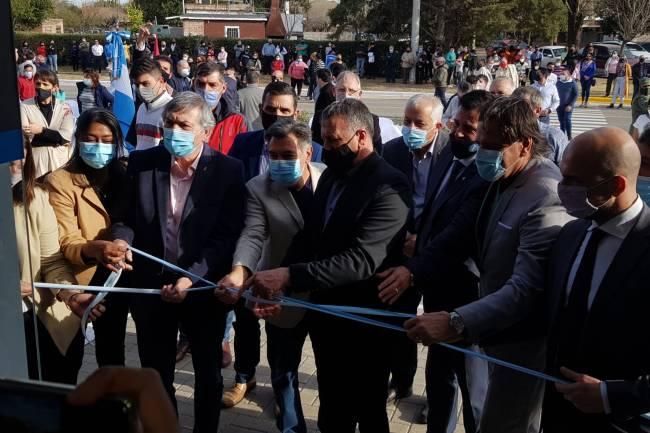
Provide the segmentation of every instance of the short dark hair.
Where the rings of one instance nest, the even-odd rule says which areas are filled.
[[[154,58],[154,60],[160,64],[160,62],[165,62],[173,66],[174,64],[171,58],[165,55],[159,55]]]
[[[145,57],[135,62],[132,67],[130,74],[130,79],[135,80],[145,74],[150,74],[157,77],[162,77],[162,71],[159,64],[155,61],[151,59]]]
[[[538,76],[540,76],[546,78],[548,77],[549,73],[548,69],[542,68],[540,68],[537,72]]]
[[[467,80],[463,80],[459,82],[457,86],[457,90],[463,94],[469,92],[471,89],[471,84]]]
[[[34,69],[34,65],[30,63],[26,63],[25,65],[24,63],[23,70],[27,68],[31,68],[32,70]]]
[[[267,142],[270,142],[272,138],[284,138],[291,134],[293,134],[297,139],[301,150],[304,150],[307,146],[311,145],[311,141],[312,137],[311,130],[308,126],[291,118],[287,119],[278,119],[265,133],[265,138]]]
[[[35,81],[39,80],[48,82],[54,86],[58,86],[59,82],[57,74],[55,72],[46,69],[46,70],[37,71],[34,77],[34,81]]]
[[[220,64],[214,62],[208,61],[210,62],[205,62],[200,64],[197,68],[195,73],[195,77],[205,77],[210,75],[214,73],[218,73],[222,81],[224,80],[224,76],[225,68]]]
[[[498,125],[498,131],[503,142],[509,144],[519,141],[523,141],[530,138],[533,142],[531,151],[533,157],[538,158],[548,155],[549,151],[548,143],[540,131],[538,121],[528,102],[520,98],[506,97],[498,97],[493,103],[483,110],[480,116],[480,122],[492,125]]]
[[[260,73],[254,70],[249,70],[246,74],[246,82],[249,83],[255,84],[259,82],[260,78]]]
[[[262,100],[264,105],[267,96],[278,96],[289,95],[293,97],[294,105],[294,109],[298,107],[298,98],[294,90],[289,84],[282,81],[275,81],[277,82],[272,82],[265,87]]]
[[[321,126],[329,119],[333,117],[343,117],[347,122],[350,130],[356,130],[361,128],[365,129],[371,138],[374,134],[374,120],[372,115],[366,105],[359,100],[351,98],[347,98],[341,101],[332,103],[328,107],[324,109],[321,115]]]
[[[476,84],[479,80],[479,76],[475,75],[468,75],[465,80],[465,81],[471,85],[472,85]]]
[[[332,78],[332,74],[330,70],[328,69],[321,69],[316,72],[317,77],[320,79],[325,82],[331,82]]]
[[[489,106],[493,102],[496,97],[488,91],[482,90],[474,90],[465,94],[461,97],[459,102],[461,108],[465,111],[470,111],[479,110],[479,112],[485,107]]]

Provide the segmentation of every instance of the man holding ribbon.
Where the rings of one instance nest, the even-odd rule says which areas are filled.
[[[360,101],[349,98],[331,105],[322,114],[323,160],[329,166],[322,177],[314,198],[313,215],[307,222],[303,231],[294,239],[286,261],[291,266],[259,272],[252,278],[251,285],[255,294],[270,299],[277,295],[310,292],[313,302],[387,309],[379,298],[375,273],[400,262],[411,198],[407,178],[376,154],[373,147],[373,119],[367,107]],[[386,404],[390,349],[385,332],[351,321],[309,312],[307,319],[316,360],[320,402],[318,426],[322,433],[354,432],[357,426],[362,433],[389,433]]]
[[[209,291],[188,294],[188,289],[196,285],[205,286],[204,280],[217,281],[229,272],[235,246],[244,221],[245,190],[241,163],[212,150],[207,144],[214,121],[211,110],[198,94],[182,91],[168,103],[163,114],[164,132],[163,145],[131,154],[128,170],[130,184],[126,190],[129,211],[124,221],[112,225],[113,237],[188,271],[182,274],[172,272],[153,261],[138,255],[134,256],[132,280],[135,287],[162,289],[161,296],[133,295],[131,309],[136,326],[141,366],[155,369],[160,373],[164,386],[175,403],[174,376],[176,352],[176,340],[179,324],[183,326],[192,347],[192,360],[195,372],[194,417],[194,433],[217,432],[223,384],[220,370],[222,354],[221,347],[227,310]]]

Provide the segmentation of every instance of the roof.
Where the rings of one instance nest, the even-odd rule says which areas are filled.
[[[264,22],[268,20],[268,14],[264,13],[234,14],[224,13],[191,13],[193,14],[188,14],[166,17],[166,20],[178,19],[183,20],[213,21],[260,21]]]

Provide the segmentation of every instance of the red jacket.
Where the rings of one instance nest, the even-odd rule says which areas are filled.
[[[234,142],[235,137],[240,133],[247,131],[245,119],[241,114],[232,111],[225,100],[221,99],[220,104],[215,115],[216,124],[209,141],[209,146],[213,149],[227,155]]]
[[[272,71],[284,71],[285,66],[283,61],[281,60],[273,60],[272,64],[271,62],[271,67]]]
[[[34,98],[36,95],[34,80],[33,79],[29,80],[22,75],[18,77],[18,81],[19,99],[22,101]]]

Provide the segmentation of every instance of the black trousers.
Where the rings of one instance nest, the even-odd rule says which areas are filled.
[[[223,384],[221,372],[222,352],[221,345],[225,326],[226,310],[210,292],[189,293],[183,303],[175,304],[164,302],[159,296],[147,295],[134,295],[131,300],[131,310],[136,325],[139,356],[143,367],[153,368],[159,372],[164,386],[176,407],[174,381],[177,332],[180,324],[184,327],[192,349],[192,361],[195,373],[194,384],[194,433],[208,432],[213,433],[218,431]]]
[[[606,97],[609,97],[612,89],[612,84],[615,80],[616,78],[616,74],[609,73],[607,78],[606,85]]]
[[[95,334],[95,341],[96,359],[99,367],[108,366],[125,366],[125,343],[126,331],[129,308],[130,295],[124,294],[111,293],[105,298],[104,303],[106,310],[103,315],[93,322],[93,327]]]
[[[390,331],[316,313],[308,312],[307,317],[316,363],[320,402],[318,418],[318,426],[321,433],[355,433],[357,424],[361,433],[390,433],[386,409],[387,387],[389,372]]]
[[[300,97],[301,94],[304,81],[303,79],[297,79],[291,78],[291,85],[294,90],[295,91],[297,96]]]
[[[403,333],[395,332],[389,335],[391,339],[390,362],[390,371],[391,375],[390,386],[399,391],[405,391],[412,387],[417,368],[417,352],[418,348],[416,343],[410,339]]]
[[[232,325],[235,331],[234,345],[235,357],[234,368],[236,373],[235,380],[236,383],[246,383],[255,377],[256,369],[260,361],[260,340],[261,336],[260,325],[260,321],[246,305],[245,299],[240,299],[234,307],[235,313],[235,320]]]
[[[82,364],[84,352],[84,340],[80,328],[65,354],[60,352],[46,328],[37,317],[37,328],[34,327],[34,315],[31,310],[23,314],[26,340],[26,344],[29,379],[39,380],[36,336],[37,332],[41,372],[41,379],[45,381],[75,385],[77,381],[77,376]]]

